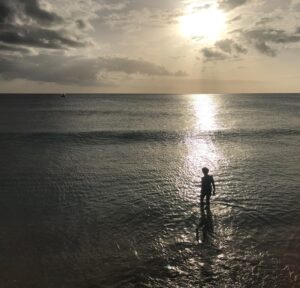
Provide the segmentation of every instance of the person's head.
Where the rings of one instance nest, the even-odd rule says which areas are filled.
[[[209,173],[209,169],[207,167],[203,167],[202,170],[203,174],[206,175]]]

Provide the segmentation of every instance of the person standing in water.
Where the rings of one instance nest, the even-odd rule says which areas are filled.
[[[209,173],[209,169],[206,167],[202,168],[202,170],[204,175],[201,179],[201,188],[200,201],[200,205],[204,205],[204,199],[206,196],[206,203],[208,207],[210,204],[210,200],[211,194],[215,195],[215,185],[214,181],[213,176],[208,174]]]

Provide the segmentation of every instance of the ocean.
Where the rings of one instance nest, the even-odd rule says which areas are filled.
[[[66,95],[4,95],[0,96],[0,224],[0,287],[40,288],[151,287],[201,287],[205,288],[266,287],[300,287],[300,94],[191,95],[142,95],[134,94]],[[208,167],[216,182],[216,195],[212,197],[210,207],[199,207],[200,184],[204,165]]]

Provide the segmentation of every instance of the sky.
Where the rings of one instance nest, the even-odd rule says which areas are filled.
[[[243,93],[271,93],[300,92],[300,0],[109,0],[0,0],[0,93]]]

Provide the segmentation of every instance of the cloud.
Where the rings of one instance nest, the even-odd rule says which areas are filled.
[[[34,21],[39,24],[46,25],[53,25],[58,24],[62,22],[62,18],[55,13],[41,8],[37,0],[0,0],[0,23],[10,23],[18,20],[24,22]]]
[[[175,8],[178,8],[178,1],[170,0],[151,0],[153,1],[145,0],[124,0],[126,1],[118,0],[102,0],[101,2],[101,6],[108,9],[114,8],[113,9],[119,8],[117,9],[119,10],[126,13],[126,12],[135,10],[136,11],[140,11],[145,9],[154,11],[155,10],[167,10]]]
[[[173,73],[173,76],[180,77],[185,77],[189,75],[185,72],[186,71],[180,70],[176,71],[178,72]]]
[[[115,31],[119,32],[121,30],[126,33],[139,30],[143,28],[155,28],[177,23],[179,17],[183,15],[185,6],[183,1],[165,0],[137,0],[121,1],[103,0],[97,12],[98,19],[96,25],[100,24],[102,29],[107,29],[110,31],[108,32]],[[198,5],[192,9],[196,10],[206,9],[212,5]]]
[[[265,42],[261,41],[262,42],[257,41],[259,42],[255,42],[255,48],[260,52],[263,54],[267,55],[268,56],[275,57],[277,54],[276,50],[268,46]]]
[[[300,3],[296,3],[293,8],[294,11],[296,12],[300,12]]]
[[[295,35],[279,29],[265,28],[257,28],[259,29],[254,29],[247,31],[243,32],[244,37],[254,44],[254,47],[260,52],[266,55],[273,57],[277,55],[276,46],[272,47],[269,45],[287,44],[300,42],[300,35]]]
[[[232,18],[233,19],[228,20],[228,23],[231,23],[236,22],[242,19],[242,15],[239,15]]]
[[[5,3],[1,0],[0,3],[0,23],[3,24],[8,20],[12,18],[11,17],[13,13],[12,9]]]
[[[204,57],[206,61],[220,60],[224,60],[228,58],[228,56],[224,53],[217,50],[213,48],[205,48],[201,50]]]
[[[282,43],[291,43],[300,42],[300,36],[298,35],[289,34],[289,33],[285,31],[280,29],[265,28],[261,28],[259,29],[255,29],[247,31],[244,34],[247,38],[265,42]]]
[[[195,11],[200,11],[208,9],[212,7],[212,4],[208,3],[206,4],[202,4],[204,5],[197,6],[192,9]]]
[[[280,16],[270,16],[268,17],[263,17],[258,21],[257,21],[255,25],[258,26],[267,24],[276,20],[280,20],[283,18]]]
[[[11,58],[0,58],[0,74],[2,78],[7,80],[18,79],[47,82],[64,83],[71,83],[92,84],[96,79],[96,73],[95,64],[90,60],[78,60],[70,58],[66,59],[63,57],[49,57],[49,55],[38,55],[38,56]]]
[[[216,42],[215,46],[219,48],[221,50],[226,53],[231,54],[235,53],[235,52],[239,54],[241,53],[243,54],[247,53],[247,49],[245,48],[241,45],[237,43],[231,39],[224,39],[226,40],[221,40],[217,42]]]
[[[76,22],[77,27],[80,29],[86,29],[87,25],[87,24],[84,20],[80,19],[77,19]]]
[[[94,47],[92,41],[86,34],[92,31],[96,39],[99,32],[93,29],[91,20],[102,20],[97,17],[106,16],[110,19],[116,17],[117,25],[126,26],[126,23],[140,23],[146,14],[147,18],[145,23],[152,17],[159,14],[158,12],[161,6],[160,1],[148,2],[143,0],[139,1],[99,0],[66,0],[62,1],[58,0],[27,0],[0,0],[0,27],[0,78],[8,80],[19,79],[42,82],[65,84],[94,85],[107,85],[118,79],[154,77],[184,77],[188,74],[182,70],[174,71],[168,70],[165,66],[156,64],[152,62],[130,56],[111,57],[107,56],[96,57],[95,53],[99,54],[99,50]],[[143,8],[142,2],[155,10],[155,13]],[[162,20],[154,17],[153,22]],[[168,0],[170,5],[174,5],[174,2]],[[123,33],[120,29],[117,33]],[[63,51],[75,48],[67,52]],[[87,48],[78,50],[76,48]],[[79,55],[85,51],[86,54]],[[136,22],[137,18],[141,20]],[[126,55],[126,52],[121,54]]]
[[[213,47],[207,47],[201,50],[202,53],[206,61],[214,61],[230,59],[237,59],[240,54],[245,54],[247,53],[247,49],[240,44],[236,43],[234,40],[230,39],[225,39],[223,40],[217,41]]]
[[[280,49],[287,48],[293,44],[300,43],[300,27],[292,28],[294,31],[286,31],[289,28],[284,27],[286,30],[273,28],[266,25],[275,20],[283,20],[279,15],[271,15],[263,17],[257,22],[253,24],[254,26],[248,29],[242,29],[244,28],[236,29],[232,34],[232,39],[226,39],[218,41],[211,47],[204,47],[201,51],[205,61],[217,61],[231,59],[236,59],[247,53],[249,49],[253,48],[262,54],[271,57],[277,56]],[[246,44],[248,48],[244,48]]]
[[[11,51],[15,52],[30,53],[31,51],[30,49],[22,47],[18,47],[2,44],[0,42],[0,51]]]
[[[152,76],[150,75],[157,76],[187,76],[181,74],[184,72],[179,72],[173,73],[168,71],[164,66],[153,64],[153,63],[141,60],[137,60],[125,58],[106,58],[102,57],[98,59],[98,66],[105,70],[117,72],[123,72],[129,74],[142,74]]]
[[[11,45],[15,46],[15,49],[10,49],[10,51],[22,51],[16,47],[30,47],[52,49],[63,49],[86,46],[92,41],[88,41],[79,31],[83,29],[84,23],[83,21],[77,20],[77,29],[70,29],[67,22],[55,12],[49,11],[42,8],[37,0],[0,0],[0,45]]]
[[[24,7],[24,11],[29,17],[39,23],[47,25],[55,24],[60,23],[62,22],[62,18],[60,16],[53,12],[47,11],[41,8],[38,2],[38,0],[19,0],[20,4],[25,6]]]
[[[248,0],[220,0],[219,3],[220,8],[226,10],[231,10],[239,6],[246,4],[246,3],[250,1]]]
[[[0,76],[5,79],[22,79],[36,81],[51,82],[65,84],[97,85],[111,82],[109,74],[120,73],[124,75],[134,75],[176,77],[183,77],[187,75],[184,71],[171,72],[164,67],[147,61],[117,57],[101,57],[90,59],[86,59],[73,56],[65,57],[56,55],[52,57],[48,55],[36,55],[38,56],[18,57],[13,57],[9,58],[5,57],[0,58]]]
[[[60,30],[53,30],[28,26],[15,26],[10,29],[3,29],[0,33],[0,41],[7,44],[18,45],[22,45],[32,47],[46,48],[55,49],[62,49],[68,47],[82,47],[87,45],[87,42],[84,42],[79,39],[77,39],[73,36],[66,35],[64,31]]]

